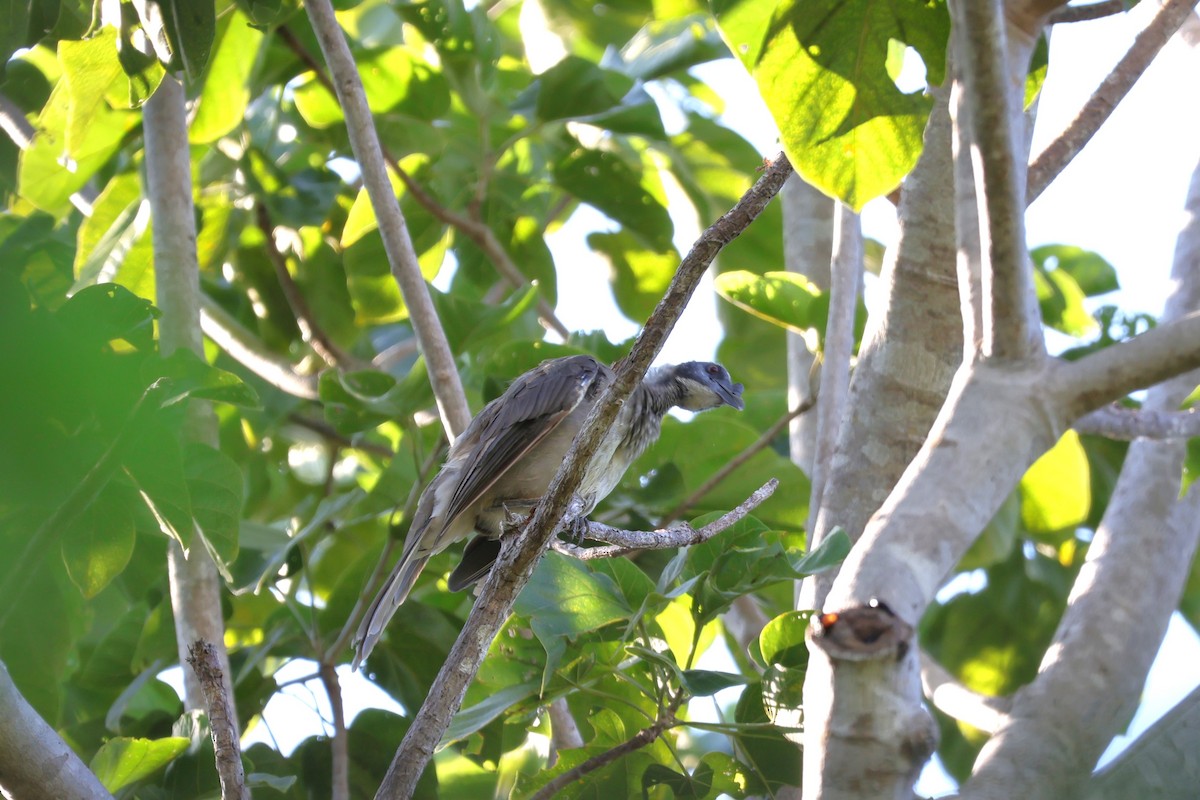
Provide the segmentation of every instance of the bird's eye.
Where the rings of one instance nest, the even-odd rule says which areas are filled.
[[[709,375],[715,376],[719,376],[721,371],[720,367],[714,364],[710,364],[706,369]]]

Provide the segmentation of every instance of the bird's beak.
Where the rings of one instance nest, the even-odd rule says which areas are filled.
[[[716,392],[723,402],[728,405],[740,410],[744,409],[744,402],[741,397],[744,386],[738,382],[729,386],[722,384],[718,384],[716,388]]]

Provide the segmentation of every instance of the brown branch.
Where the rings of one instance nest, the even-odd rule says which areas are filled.
[[[344,709],[339,681],[334,665],[329,662],[322,662],[320,666],[319,675],[330,702],[334,731],[331,743],[332,766],[331,773],[331,800],[350,800],[348,734],[345,724]]]
[[[681,688],[653,724],[639,731],[628,740],[590,758],[573,768],[557,776],[532,795],[528,800],[547,800],[575,781],[592,772],[618,760],[622,757],[654,742],[668,729],[678,724],[676,714],[684,696],[684,692]]]
[[[721,249],[743,232],[774,197],[793,168],[782,153],[765,170],[763,175],[733,208],[703,232],[678,269],[664,297],[646,323],[629,356],[618,367],[612,383],[592,409],[556,477],[535,510],[529,524],[519,536],[502,540],[501,554],[431,690],[401,744],[378,793],[380,799],[409,797],[477,672],[488,649],[554,533],[586,471],[593,454],[609,430],[622,402],[627,398],[659,351],[704,273]]]
[[[771,496],[778,486],[778,480],[772,478],[735,508],[708,524],[697,529],[686,523],[679,523],[652,531],[632,531],[616,528],[600,523],[587,521],[586,538],[606,543],[606,547],[585,548],[557,540],[552,540],[551,547],[560,553],[582,560],[593,560],[624,555],[635,551],[676,548],[690,546],[704,542],[743,519],[755,508]]]
[[[392,448],[380,443],[362,440],[355,440],[340,433],[331,425],[321,420],[310,418],[296,412],[290,412],[287,417],[288,422],[316,433],[329,442],[343,448],[358,450],[382,457],[389,458],[395,457],[396,453]]]
[[[1192,12],[1197,0],[1166,0],[1134,40],[1130,48],[1083,106],[1067,128],[1039,154],[1029,167],[1026,197],[1026,204],[1032,203],[1086,145],[1145,71],[1161,49]]]
[[[306,299],[295,282],[288,268],[286,258],[276,245],[274,238],[274,226],[264,202],[256,202],[255,207],[256,223],[263,234],[265,251],[273,267],[283,294],[292,312],[303,339],[329,367],[358,368],[362,366],[333,342],[317,322]]]
[[[1126,12],[1126,3],[1122,0],[1099,0],[1099,2],[1076,6],[1067,6],[1059,9],[1051,14],[1046,24],[1058,24],[1091,21]]]
[[[222,800],[249,800],[250,794],[246,787],[236,720],[232,711],[232,699],[227,693],[226,684],[217,651],[213,644],[202,639],[198,639],[189,647],[187,660],[199,681],[206,703],[211,735],[214,747],[216,766],[220,779]]]
[[[455,213],[441,204],[428,192],[399,164],[399,160],[381,142],[381,149],[385,160],[399,178],[413,198],[437,219],[470,239],[487,257],[506,281],[514,287],[530,286],[530,280],[520,271],[490,227],[480,219]],[[313,70],[316,79],[333,97],[337,96],[332,83],[320,65],[285,25],[278,29],[282,39],[304,64]],[[557,317],[546,299],[539,294],[537,302],[539,319],[545,328],[555,332],[565,341],[570,335],[570,331]],[[480,180],[480,191],[484,183]]]

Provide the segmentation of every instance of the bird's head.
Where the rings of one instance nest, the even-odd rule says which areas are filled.
[[[742,399],[743,385],[739,383],[734,383],[726,369],[719,364],[708,362],[686,362],[675,367],[675,375],[685,392],[678,406],[691,411],[701,411],[718,407],[724,404],[740,410],[745,406]]]

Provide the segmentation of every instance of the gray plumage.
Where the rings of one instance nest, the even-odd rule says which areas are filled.
[[[427,559],[475,531],[480,534],[467,545],[462,560],[448,578],[451,590],[463,589],[486,575],[497,558],[505,506],[530,507],[544,494],[592,407],[613,378],[613,371],[590,356],[572,356],[546,361],[515,379],[503,394],[485,406],[451,448],[444,465],[419,499],[401,558],[365,614],[355,638],[354,670],[369,655],[394,612],[407,597]],[[742,409],[741,384],[733,384],[726,370],[716,363],[690,362],[651,370],[624,404],[577,491],[585,517],[618,484],[628,467],[659,437],[663,416],[674,406],[698,412],[725,404]]]

